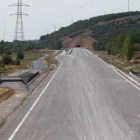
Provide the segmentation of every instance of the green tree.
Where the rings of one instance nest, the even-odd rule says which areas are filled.
[[[1,39],[0,45],[4,46],[5,44],[6,43],[2,40]]]
[[[4,47],[0,46],[0,54],[1,56],[4,52]]]
[[[11,55],[12,53],[12,51],[8,48],[7,47],[4,51],[5,54]]]
[[[60,50],[62,47],[62,43],[63,42],[60,41],[56,42],[55,47],[56,49]]]
[[[20,65],[20,60],[18,59],[16,59],[14,63],[16,65]]]
[[[123,52],[124,56],[126,56],[128,60],[132,60],[131,59],[134,53],[134,50],[132,46],[132,40],[130,36],[128,36],[124,39],[123,48]]]
[[[3,54],[2,59],[2,63],[7,65],[11,63],[12,61],[12,57],[11,56],[7,54]]]
[[[137,44],[133,44],[134,50],[136,51],[140,51],[140,43],[135,43]]]
[[[22,59],[20,60],[24,59],[24,55],[22,51],[20,49],[17,53],[17,59]]]
[[[107,43],[105,47],[106,47],[106,52],[107,50],[108,54],[111,54],[112,52],[112,42],[108,42],[110,43]]]

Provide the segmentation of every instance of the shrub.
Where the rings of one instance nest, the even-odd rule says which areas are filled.
[[[18,59],[16,59],[14,63],[16,65],[20,65],[20,60]]]
[[[6,54],[5,53],[2,57],[2,64],[10,64],[12,61],[12,57],[10,55]]]
[[[23,52],[19,51],[17,53],[17,59],[22,59],[20,60],[24,59],[24,55]]]

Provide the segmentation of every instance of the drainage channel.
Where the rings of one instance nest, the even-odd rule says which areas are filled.
[[[29,83],[39,75],[39,71],[32,73],[28,72],[21,74],[23,75],[17,76],[4,76],[0,77],[0,83],[5,82],[23,82],[24,84],[28,84]]]

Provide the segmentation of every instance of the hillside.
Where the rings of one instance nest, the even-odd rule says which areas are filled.
[[[61,39],[63,47],[66,48],[71,48],[75,46],[77,45],[75,44],[80,44],[81,46],[85,46],[84,47],[89,49],[92,48],[94,42],[95,42],[97,41],[92,38],[88,36],[78,36],[76,37],[72,37],[74,38],[68,37],[64,37]]]
[[[114,14],[107,15],[95,17],[86,20],[82,20],[78,21],[67,27],[64,27],[57,31],[53,33],[45,35],[40,37],[40,42],[39,40],[40,45],[53,49],[54,44],[59,41],[63,41],[62,42],[64,48],[69,47],[73,47],[78,43],[79,43],[84,47],[86,47],[88,43],[90,47],[92,46],[93,42],[102,40],[107,40],[110,38],[115,37],[121,34],[127,35],[135,31],[140,31],[140,12],[136,11],[138,12],[130,12]],[[83,43],[85,42],[85,39],[87,43]]]

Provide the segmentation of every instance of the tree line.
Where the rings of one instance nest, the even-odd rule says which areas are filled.
[[[26,52],[30,50],[35,50],[46,49],[46,47],[43,46],[37,42],[30,42],[32,41],[26,42],[27,41],[21,42],[7,42],[1,41],[0,44],[0,57],[1,57],[0,61],[0,65],[9,65],[7,64],[16,65],[20,65],[22,59],[23,61],[24,57],[24,52]],[[62,47],[62,42],[60,41],[58,41],[54,43],[49,47],[48,48],[49,49],[55,49],[60,50]],[[16,58],[12,58],[12,55],[16,56]]]
[[[5,65],[10,65],[8,64],[15,65],[20,65],[21,60],[24,59],[24,53],[19,49],[16,54],[16,58],[15,61],[12,57],[12,53],[6,53],[6,52],[2,54],[2,59],[0,60],[0,64]]]
[[[128,35],[119,35],[116,37],[111,38],[107,40],[100,40],[93,44],[93,48],[98,51],[103,50],[108,52],[108,54],[114,54],[112,55],[123,54],[129,61],[134,56],[134,52],[136,51],[140,51],[140,32],[134,32]]]
[[[12,42],[7,42],[1,41],[0,44],[0,57],[1,57],[0,61],[0,65],[10,65],[8,64],[15,65],[20,65],[21,60],[24,59],[24,52],[28,50],[28,47],[32,46],[30,45],[31,46],[26,45],[28,44],[24,42],[21,46],[21,44],[19,41],[18,43]],[[33,47],[31,47],[31,49],[35,48]],[[14,54],[14,58],[12,57]],[[31,45],[33,46],[33,44]]]

